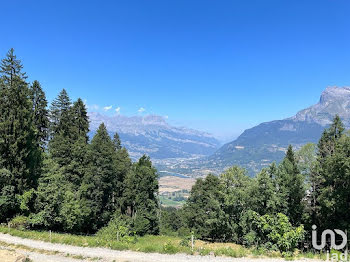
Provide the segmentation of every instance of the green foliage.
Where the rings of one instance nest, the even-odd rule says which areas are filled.
[[[23,193],[23,195],[19,196],[20,208],[21,212],[26,215],[28,216],[31,213],[35,211],[34,205],[35,205],[36,196],[36,192],[33,188]]]
[[[116,151],[120,150],[122,148],[121,145],[121,141],[118,133],[116,132],[113,137],[113,141],[115,148]]]
[[[84,176],[79,190],[83,199],[85,200],[91,211],[88,221],[89,224],[94,226],[92,230],[96,230],[107,223],[116,209],[116,196],[115,189],[117,188],[118,180],[117,173],[115,169],[115,153],[114,146],[111,139],[108,134],[105,125],[101,124],[96,134],[93,138],[90,147],[89,157],[90,161],[89,169]]]
[[[30,96],[32,103],[33,109],[33,123],[35,127],[35,140],[38,146],[44,151],[46,144],[48,136],[49,121],[48,116],[49,113],[47,109],[47,100],[45,94],[40,85],[39,81],[35,80],[30,88]]]
[[[268,214],[275,213],[279,209],[280,203],[279,195],[277,193],[277,180],[272,176],[276,175],[269,169],[263,169],[252,182],[250,191],[249,192],[249,198],[247,201],[251,203],[251,208],[260,214]]]
[[[10,220],[9,225],[10,228],[14,228],[17,229],[22,230],[28,227],[28,217],[24,216],[17,216]]]
[[[279,213],[276,215],[267,215],[261,216],[254,212],[251,215],[250,220],[252,231],[247,234],[251,235],[246,237],[248,238],[252,237],[254,231],[255,242],[268,248],[269,249],[277,249],[285,256],[291,256],[298,245],[299,241],[300,242],[304,239],[305,231],[302,225],[297,227],[293,227],[286,215]]]
[[[143,155],[138,162],[133,165],[131,172],[128,172],[125,178],[125,189],[123,193],[123,212],[131,216],[133,229],[138,235],[153,234],[159,234],[159,215],[158,192],[158,176],[156,170],[153,166],[148,156]]]
[[[18,203],[16,195],[16,191],[15,186],[9,184],[9,181],[11,181],[12,175],[10,171],[6,169],[0,169],[0,211],[1,209],[0,216],[0,221],[5,221],[9,218],[11,218],[15,215],[18,210],[19,203]]]
[[[35,140],[35,126],[33,122],[33,106],[30,97],[30,92],[28,84],[25,80],[27,76],[22,71],[23,67],[21,63],[14,54],[14,50],[10,49],[5,58],[1,61],[0,68],[0,168],[4,168],[10,171],[11,176],[7,182],[7,186],[14,187],[5,189],[12,191],[13,188],[15,194],[21,194],[35,185],[37,177],[36,172],[38,164],[38,160],[35,153],[38,149]]]
[[[179,232],[180,228],[184,227],[185,225],[183,220],[183,216],[182,211],[175,208],[169,207],[165,208],[161,208],[160,220],[160,232],[161,234],[172,235],[170,234],[177,235]]]
[[[195,232],[195,235],[201,238],[214,240],[217,239],[225,239],[227,234],[231,232],[227,230],[226,219],[226,215],[222,207],[224,199],[223,189],[221,184],[219,178],[213,175],[209,175],[204,179],[198,179],[192,189],[191,194],[184,208],[184,214],[188,227]]]
[[[164,253],[170,254],[174,254],[179,252],[179,249],[174,245],[170,242],[168,242],[164,244],[163,249]]]
[[[129,243],[137,241],[137,238],[134,232],[131,231],[131,221],[128,217],[117,214],[108,224],[108,225],[100,229],[95,235],[103,239],[110,240],[115,240]]]
[[[311,171],[310,176],[311,191],[309,212],[310,214],[310,220],[309,225],[316,224],[321,229],[338,227],[339,228],[348,229],[350,217],[349,212],[350,205],[348,200],[350,196],[350,185],[345,181],[349,181],[350,151],[350,139],[348,135],[344,133],[344,127],[339,117],[335,116],[332,125],[324,131],[317,148],[317,160]]]
[[[296,159],[293,150],[291,146],[289,146],[285,158],[279,166],[276,176],[278,187],[278,192],[280,200],[280,207],[279,211],[287,215],[290,219],[293,225],[297,225],[301,223],[301,220],[304,209],[303,199],[305,195],[306,188],[305,187],[305,177],[300,173]]]

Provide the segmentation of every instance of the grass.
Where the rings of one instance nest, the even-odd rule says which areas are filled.
[[[52,233],[51,238],[49,232],[45,231],[19,230],[0,226],[0,232],[23,238],[63,244],[86,247],[103,247],[118,250],[130,250],[148,253],[157,253],[170,254],[181,253],[199,255],[226,256],[231,257],[281,257],[280,253],[276,252],[265,252],[257,254],[254,249],[249,249],[233,243],[214,243],[197,240],[195,243],[193,252],[190,245],[184,246],[180,244],[182,239],[178,237],[161,235],[159,236],[153,236],[149,235],[137,238],[137,241],[131,242],[123,242],[115,240],[106,239],[95,236],[87,236],[59,233]],[[296,257],[325,259],[323,257],[310,253],[300,253]]]
[[[172,207],[176,207],[181,206],[185,204],[185,201],[175,201],[171,199],[164,196],[159,196],[159,199],[161,203],[163,206]]]

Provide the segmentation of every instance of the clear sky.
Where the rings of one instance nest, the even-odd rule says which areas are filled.
[[[107,113],[114,114],[119,107],[119,114],[131,115],[152,113],[169,117],[169,122],[209,131],[221,137],[235,136],[245,129],[261,122],[289,117],[299,110],[317,102],[323,89],[331,85],[345,86],[350,84],[350,2],[346,0],[240,0],[188,0],[62,1],[12,1],[1,1],[0,55],[3,57],[9,48],[14,47],[18,56],[23,62],[30,79],[40,81],[50,101],[65,87],[73,99],[80,97],[86,100],[91,110],[95,108],[102,112],[104,107],[113,106]]]

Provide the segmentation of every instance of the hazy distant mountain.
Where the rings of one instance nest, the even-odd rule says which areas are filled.
[[[299,148],[304,144],[310,142],[316,143],[325,127],[329,125],[336,114],[340,116],[347,128],[350,128],[350,87],[341,88],[335,87],[329,87],[324,90],[318,103],[306,109],[302,110],[292,117],[287,119],[267,122],[246,130],[235,140],[222,146],[220,149],[211,156],[198,163],[207,169],[219,172],[228,167],[235,165],[240,165],[249,169],[251,173],[258,171],[263,167],[274,161],[280,161],[284,156],[287,146],[291,143],[294,147]]]
[[[218,149],[220,144],[213,136],[207,133],[191,129],[180,127],[176,127],[169,125],[164,117],[155,115],[141,116],[135,116],[129,117],[121,115],[109,116],[94,112],[89,112],[90,124],[90,129],[92,134],[96,131],[99,125],[104,122],[108,130],[111,134],[118,132],[120,136],[122,143],[129,151],[132,158],[137,159],[143,154],[147,154],[153,159],[184,158],[191,158],[210,155]]]

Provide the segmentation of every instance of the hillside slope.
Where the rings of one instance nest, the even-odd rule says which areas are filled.
[[[340,116],[347,128],[350,128],[350,87],[345,87],[341,88],[335,87],[328,87],[322,93],[318,103],[308,108],[299,111],[295,116],[282,120],[267,122],[246,130],[235,140],[222,146],[219,150],[209,157],[202,160],[198,164],[203,166],[207,169],[219,172],[233,165],[238,165],[246,167],[252,174],[258,171],[263,167],[268,165],[274,161],[278,162],[282,159],[289,144],[292,144],[295,148],[299,148],[303,145],[309,142],[316,143],[319,139],[323,130],[329,125],[336,114]]]

